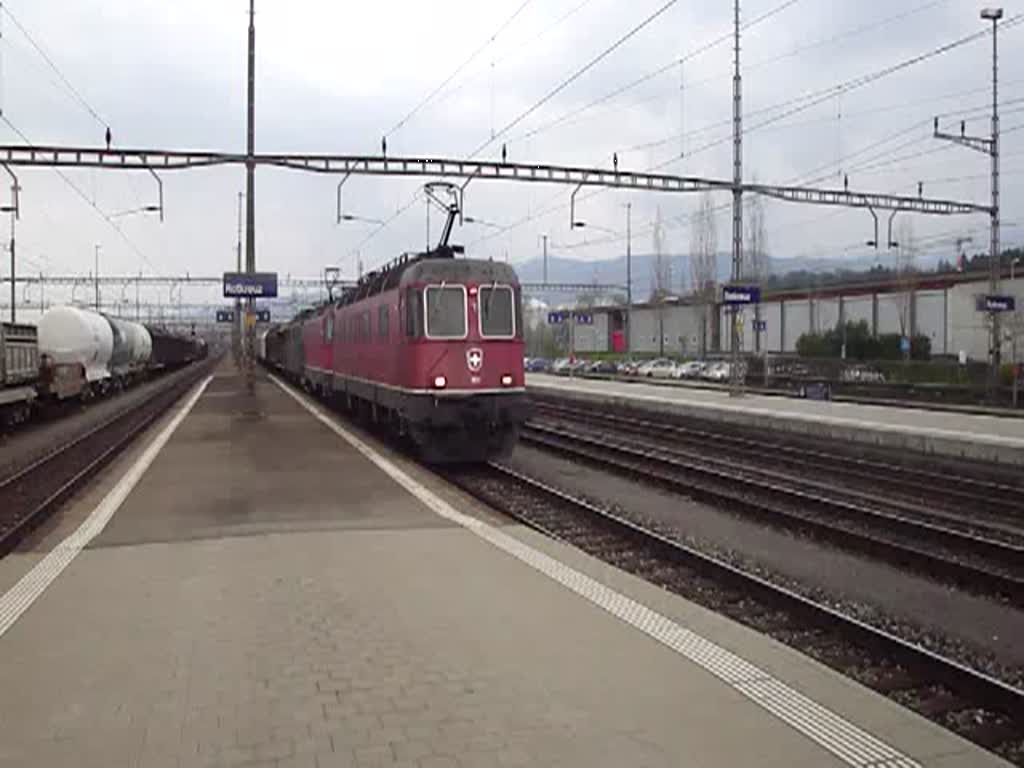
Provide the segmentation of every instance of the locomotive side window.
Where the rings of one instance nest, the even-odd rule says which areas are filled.
[[[489,285],[479,287],[479,327],[481,337],[513,338],[516,332],[515,303],[513,289],[508,286]]]
[[[466,303],[466,291],[463,285],[451,286],[441,285],[439,286],[428,286],[425,291],[426,337],[431,338],[464,338],[467,334]]]
[[[406,335],[411,338],[418,338],[423,336],[424,326],[424,318],[423,314],[424,310],[423,299],[421,289],[413,288],[407,289],[406,308]]]
[[[365,310],[362,314],[361,319],[361,341],[366,342],[370,342],[372,339],[371,324],[371,319],[369,310]]]
[[[389,332],[389,307],[386,305],[381,305],[378,310],[378,333],[380,338],[384,339],[388,338]]]

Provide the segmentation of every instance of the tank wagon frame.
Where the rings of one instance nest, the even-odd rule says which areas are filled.
[[[179,367],[204,358],[209,354],[207,344],[202,338],[181,336],[154,325],[146,325],[73,307],[57,307],[46,312],[38,325],[0,323],[0,427],[7,428],[29,420],[37,408],[95,398],[131,386],[155,373]]]
[[[12,426],[26,421],[30,418],[32,406],[37,397],[36,386],[39,375],[39,358],[36,327],[30,325],[7,323],[0,323],[0,426]]]

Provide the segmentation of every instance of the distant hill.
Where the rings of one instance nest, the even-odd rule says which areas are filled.
[[[613,259],[589,261],[548,256],[548,282],[554,283],[612,284],[624,286],[626,281],[626,256]],[[868,271],[881,260],[871,256],[828,258],[796,257],[771,259],[771,273],[778,275],[794,272],[826,273],[840,269],[858,272]],[[632,258],[632,281],[634,302],[649,299],[655,284],[654,280],[656,257],[652,254],[634,254]],[[671,268],[671,291],[685,293],[690,282],[689,255],[674,254],[662,257]],[[521,282],[539,283],[543,281],[543,259],[536,258],[515,265]],[[727,280],[731,272],[731,255],[720,254],[717,262],[719,282]],[[536,295],[549,303],[575,299],[573,294],[550,292]],[[938,257],[923,256],[918,262],[922,269],[933,269]]]

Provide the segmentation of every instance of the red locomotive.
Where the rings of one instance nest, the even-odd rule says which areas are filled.
[[[442,244],[432,251],[402,257],[363,278],[339,300],[305,312],[290,322],[269,330],[261,347],[267,363],[312,391],[412,441],[423,458],[431,462],[477,462],[510,453],[517,439],[519,428],[528,415],[523,362],[524,349],[521,292],[515,272],[508,264],[455,257],[461,248]]]

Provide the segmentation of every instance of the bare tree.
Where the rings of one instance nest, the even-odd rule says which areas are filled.
[[[896,260],[896,279],[898,290],[896,298],[901,335],[905,337],[914,336],[913,320],[914,295],[919,277],[916,264],[917,248],[912,219],[905,218],[900,221],[897,233],[898,241]]]
[[[691,237],[690,260],[691,284],[695,294],[703,296],[713,293],[717,272],[717,234],[714,210],[710,192],[703,192],[697,210],[691,214]]]
[[[655,267],[651,279],[651,295],[653,300],[659,300],[671,293],[671,265],[670,260],[665,252],[665,234],[660,208],[656,208],[656,215],[652,235],[652,247],[655,258]]]
[[[703,357],[707,350],[707,332],[714,302],[715,285],[717,276],[717,234],[714,208],[710,192],[704,192],[696,209],[691,215],[691,237],[690,260],[691,281],[693,293],[703,308],[701,315],[700,344],[700,353]]]
[[[746,247],[743,255],[742,278],[759,283],[765,282],[769,272],[769,255],[767,245],[764,205],[761,196],[752,194],[747,197],[747,212],[745,217],[746,233]]]

